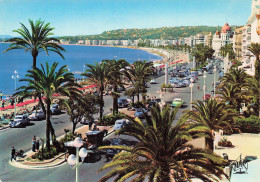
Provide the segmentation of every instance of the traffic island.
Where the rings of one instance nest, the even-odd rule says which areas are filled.
[[[36,154],[33,152],[27,152],[24,158],[17,158],[17,160],[9,161],[9,164],[13,166],[18,168],[31,169],[44,169],[57,167],[63,165],[66,160],[65,157],[65,153],[63,153],[56,155],[54,158],[46,160],[39,161],[41,160],[32,159],[32,156]]]

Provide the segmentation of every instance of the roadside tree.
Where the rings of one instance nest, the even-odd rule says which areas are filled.
[[[36,95],[34,93],[40,94],[44,99],[46,106],[42,104],[42,108],[46,115],[46,146],[49,152],[50,150],[50,129],[52,128],[51,119],[50,121],[51,112],[50,107],[52,103],[54,94],[58,94],[66,96],[80,94],[78,88],[81,86],[74,82],[74,76],[70,71],[69,73],[66,65],[62,66],[57,70],[58,63],[56,61],[50,68],[48,62],[46,62],[46,66],[41,65],[41,69],[37,68],[37,67],[32,70],[26,71],[28,72],[23,79],[19,81],[26,82],[27,86],[23,86],[19,87],[14,95],[20,95],[22,99]],[[54,135],[53,142],[57,141],[53,132]],[[54,132],[54,128],[53,131]]]

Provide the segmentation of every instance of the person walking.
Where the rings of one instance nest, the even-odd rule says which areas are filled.
[[[200,87],[198,83],[197,86],[197,90],[200,90]]]
[[[34,136],[32,140],[32,151],[35,152],[36,142],[36,136]]]
[[[12,146],[11,153],[11,162],[13,158],[15,161],[16,159],[15,153],[16,153],[14,146],[13,148]]]
[[[38,153],[39,149],[39,137],[37,137],[36,140],[36,150]]]

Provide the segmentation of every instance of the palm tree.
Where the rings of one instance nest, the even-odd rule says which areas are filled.
[[[108,76],[110,69],[106,63],[105,62],[97,63],[97,62],[93,65],[89,64],[85,64],[88,66],[88,69],[86,69],[85,73],[82,74],[82,76],[86,76],[89,83],[97,85],[98,86],[96,86],[99,92],[99,96],[100,114],[100,119],[104,118],[103,117],[103,116],[104,99],[103,98],[104,90],[108,82]]]
[[[188,110],[184,111],[184,112],[188,118],[195,122],[200,123],[206,126],[211,130],[210,134],[211,134],[209,138],[206,138],[206,145],[209,149],[213,151],[214,148],[213,143],[214,139],[213,132],[216,130],[227,128],[231,129],[231,125],[235,116],[237,116],[236,112],[234,112],[232,108],[228,107],[225,103],[219,100],[211,99],[204,103],[203,101],[199,100],[196,101],[198,102],[194,102],[192,108],[194,108],[194,110]]]
[[[243,92],[241,92],[241,89],[235,83],[235,85],[231,83],[227,83],[219,85],[218,90],[217,89],[216,93],[222,95],[219,97],[229,105],[236,109],[238,112],[240,108],[243,96]]]
[[[260,62],[259,64],[260,57],[259,59],[260,53],[260,44],[258,43],[251,43],[251,46],[247,49],[250,51],[254,54],[256,58],[255,65],[255,77],[258,81],[259,84],[260,80],[259,82],[260,77]]]
[[[27,86],[22,86],[17,89],[16,95],[20,95],[25,98],[35,95],[35,93],[41,94],[44,99],[46,106],[46,108],[43,104],[43,108],[46,113],[46,146],[49,151],[50,149],[50,129],[52,126],[50,119],[51,112],[50,107],[52,103],[54,94],[58,94],[66,96],[75,95],[80,95],[80,91],[79,91],[78,87],[81,87],[76,83],[74,83],[74,76],[70,71],[69,73],[66,65],[65,65],[56,70],[58,64],[56,61],[50,68],[47,61],[45,69],[41,63],[41,69],[37,68],[37,67],[32,70],[26,71],[28,72],[25,76],[25,78],[19,80],[26,82]]]
[[[122,59],[118,60],[116,60],[112,59],[114,60],[105,60],[106,63],[109,68],[108,79],[108,84],[112,85],[113,89],[113,91],[111,94],[113,98],[113,114],[117,114],[118,112],[118,99],[120,96],[120,94],[118,92],[118,87],[124,87],[124,83],[122,75],[123,74],[123,70],[129,65],[126,61]]]
[[[243,93],[245,95],[249,96],[250,98],[251,104],[255,104],[253,106],[253,109],[254,107],[257,114],[257,111],[260,119],[260,90],[259,81],[254,77],[251,78],[249,78],[248,81],[249,84],[248,85]]]
[[[240,90],[248,84],[247,80],[250,76],[244,71],[246,70],[240,69],[231,69],[228,74],[227,72],[221,79],[221,83],[222,81],[224,85],[225,84],[229,83],[234,85],[240,88]]]
[[[223,164],[225,164],[223,159],[210,151],[195,148],[187,143],[189,141],[200,133],[208,130],[208,128],[204,126],[192,126],[186,124],[183,117],[174,127],[174,119],[177,112],[177,108],[172,112],[168,105],[162,109],[157,105],[152,110],[152,115],[150,120],[147,116],[145,125],[140,119],[135,120],[128,118],[132,123],[132,124],[118,131],[117,134],[123,134],[131,136],[135,138],[139,141],[134,147],[118,146],[104,146],[99,149],[106,149],[111,148],[124,150],[118,154],[116,154],[111,162],[104,165],[99,171],[108,170],[106,169],[113,168],[106,175],[99,180],[101,182],[109,180],[111,177],[115,181],[124,181],[130,178],[134,181],[145,181],[147,177],[149,181],[163,181],[167,182],[180,180],[187,181],[192,177],[196,177],[201,179],[204,181],[211,181],[216,180],[223,175]]]
[[[154,75],[155,72],[154,71],[152,62],[142,61],[135,61],[131,67],[130,65],[130,69],[126,69],[124,72],[124,73],[132,83],[132,84],[135,88],[135,93],[136,91],[138,102],[139,100],[139,94],[141,93],[145,93],[146,91],[145,86],[146,82],[150,80],[152,75]]]
[[[12,43],[8,46],[10,47],[3,52],[6,52],[15,49],[24,49],[26,53],[27,51],[30,52],[33,58],[33,68],[36,68],[37,58],[37,57],[39,53],[44,51],[48,56],[50,51],[53,52],[57,53],[59,55],[64,59],[64,57],[61,52],[62,51],[66,52],[64,48],[57,44],[57,43],[61,42],[56,38],[51,38],[48,36],[55,35],[51,32],[55,29],[51,27],[50,28],[50,23],[44,23],[46,22],[40,20],[40,19],[34,22],[30,19],[29,18],[29,22],[31,27],[31,32],[23,23],[19,23],[21,24],[21,28],[12,31],[17,33],[22,37],[12,38],[7,41]]]

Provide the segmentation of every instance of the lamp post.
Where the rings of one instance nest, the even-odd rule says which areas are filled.
[[[15,91],[16,89],[16,80],[20,78],[19,77],[19,76],[17,71],[15,69],[14,74],[13,76],[12,74],[12,79],[14,79],[15,81]],[[15,114],[14,114],[16,117],[16,97],[14,97],[15,101]]]
[[[78,137],[73,141],[65,143],[65,146],[76,147],[76,156],[73,154],[70,155],[67,160],[68,163],[71,167],[76,168],[76,182],[79,182],[79,165],[81,165],[81,163],[79,163],[79,157],[81,157],[82,162],[83,162],[85,158],[88,154],[86,149],[85,148],[81,148],[79,151],[79,149],[83,144],[83,142],[81,138]]]
[[[86,67],[87,66],[83,65],[83,69],[82,73],[83,74]],[[82,81],[84,78],[84,76],[82,74]]]
[[[215,98],[215,94],[216,80],[216,70],[217,72],[216,68],[216,64],[214,67],[213,73],[214,71],[214,100]]]
[[[193,82],[192,84],[191,82],[189,86],[191,89],[191,95],[190,106],[190,110],[192,110],[192,99],[193,101],[192,93],[192,89],[194,86]]]
[[[204,82],[203,88],[204,92],[204,104],[205,106],[205,102],[206,96],[205,98],[206,93],[205,95],[206,90],[206,86],[205,81],[207,77],[206,74],[205,70],[204,72],[204,76],[203,74]]]

